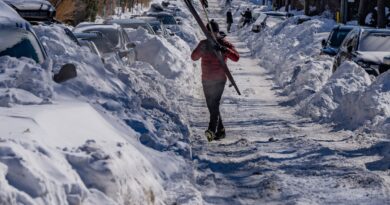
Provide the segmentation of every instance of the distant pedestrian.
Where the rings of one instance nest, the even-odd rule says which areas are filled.
[[[231,26],[233,22],[233,18],[232,14],[231,9],[229,9],[226,14],[227,31],[229,34],[230,32]]]
[[[244,20],[243,27],[246,25],[249,25],[251,23],[252,19],[252,14],[249,8],[246,8],[248,9],[244,12],[246,13],[241,13],[242,17],[243,15]]]

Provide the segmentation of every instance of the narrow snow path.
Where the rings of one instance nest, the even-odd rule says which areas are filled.
[[[374,145],[376,140],[359,136],[347,131],[333,131],[330,126],[316,124],[307,119],[294,115],[294,110],[290,107],[280,106],[287,99],[276,95],[272,87],[272,79],[267,74],[266,70],[258,65],[258,60],[251,57],[250,52],[245,43],[240,41],[236,36],[232,35],[227,38],[233,43],[241,54],[241,60],[237,63],[229,63],[230,69],[243,95],[239,96],[235,93],[234,89],[226,87],[221,108],[221,112],[227,132],[227,137],[220,141],[207,142],[204,132],[207,127],[209,116],[201,88],[199,88],[199,94],[189,105],[191,116],[192,141],[193,157],[196,170],[196,182],[206,204],[308,204],[388,204],[390,197],[388,177],[383,177],[383,172],[378,173],[367,169],[365,164],[381,159],[379,152],[390,147],[388,142]],[[209,1],[211,18],[216,19],[220,23],[220,27],[225,30],[224,17],[220,12],[220,7],[215,0]],[[372,153],[366,157],[365,152]]]

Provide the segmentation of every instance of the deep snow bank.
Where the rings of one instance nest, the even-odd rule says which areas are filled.
[[[50,55],[46,65],[38,65],[32,60],[0,57],[0,105],[7,108],[2,115],[4,121],[2,125],[11,129],[2,129],[1,138],[2,147],[7,151],[1,152],[0,163],[1,196],[9,204],[23,203],[30,204],[125,204],[130,201],[134,204],[151,204],[174,203],[178,200],[184,204],[200,203],[200,195],[193,186],[190,179],[192,172],[185,159],[191,155],[185,108],[180,104],[180,100],[190,97],[198,76],[188,63],[190,49],[187,43],[177,38],[165,39],[150,36],[140,30],[136,30],[137,34],[134,39],[138,41],[140,51],[144,44],[154,47],[160,53],[145,52],[146,57],[141,59],[149,62],[139,61],[130,66],[125,66],[114,59],[103,64],[99,57],[89,52],[87,48],[80,48],[64,34],[63,26],[34,26],[38,36]],[[99,114],[90,115],[73,109],[68,110],[62,107],[48,115],[41,115],[37,119],[27,108],[35,105],[38,110],[45,109],[49,106],[76,101],[88,102]],[[77,67],[78,77],[61,84],[52,83],[52,75],[65,63],[74,63]],[[97,140],[105,132],[99,132],[104,126],[96,124],[93,119],[101,115],[108,121],[107,126],[112,126],[121,131],[120,142],[109,136],[104,136],[105,141]],[[19,113],[24,113],[20,120],[12,121],[11,111],[19,109]],[[21,152],[23,146],[45,148],[44,154],[40,154],[39,148],[31,148]],[[73,177],[56,182],[53,175]],[[62,132],[55,141],[60,144],[52,144],[54,133]],[[68,129],[75,131],[78,135],[74,133],[70,135],[62,133]],[[88,125],[74,120],[77,116]],[[33,134],[32,139],[26,139],[22,136]],[[154,149],[158,152],[143,147],[141,143]],[[48,169],[49,163],[58,168]],[[9,125],[22,125],[18,129]],[[77,142],[69,139],[80,139]],[[21,179],[19,175],[27,176]],[[92,134],[87,130],[96,132]]]
[[[388,127],[389,119],[389,99],[388,86],[386,82],[389,78],[389,74],[384,74],[372,84],[368,75],[356,64],[347,62],[341,66],[337,72],[332,73],[333,58],[320,54],[321,40],[327,37],[335,22],[328,19],[318,18],[296,25],[294,18],[290,19],[271,28],[267,28],[259,34],[239,31],[241,38],[247,41],[254,55],[260,59],[262,65],[274,76],[275,86],[280,88],[280,94],[289,96],[290,101],[286,104],[296,106],[299,114],[312,118],[317,121],[334,122],[345,128],[351,129],[364,128],[390,134]]]

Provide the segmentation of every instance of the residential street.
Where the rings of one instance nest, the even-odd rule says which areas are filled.
[[[230,62],[229,66],[237,83],[243,94],[239,97],[234,89],[226,87],[222,101],[221,112],[227,132],[227,137],[220,141],[207,142],[203,133],[207,129],[208,113],[200,87],[198,100],[189,103],[192,115],[191,120],[192,132],[194,136],[192,140],[193,156],[197,170],[196,181],[205,201],[210,204],[301,204],[386,204],[389,196],[389,188],[381,176],[369,171],[365,167],[365,163],[380,159],[380,157],[361,155],[366,151],[364,147],[377,154],[381,152],[378,146],[368,148],[376,141],[371,137],[364,138],[347,131],[335,131],[326,124],[322,125],[313,123],[308,119],[296,116],[293,109],[287,106],[282,106],[286,99],[278,94],[278,90],[273,88],[271,78],[264,69],[258,65],[258,60],[251,57],[250,52],[246,45],[233,35],[227,39],[234,44],[242,56],[238,63]],[[210,18],[215,18],[225,31],[224,18],[220,15],[218,2],[210,1]],[[379,147],[388,146],[389,143],[381,143]]]

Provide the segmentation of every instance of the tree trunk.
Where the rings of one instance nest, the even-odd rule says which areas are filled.
[[[304,14],[306,15],[310,15],[310,0],[305,0],[304,5]]]
[[[323,11],[324,13],[324,6],[325,8],[324,4],[324,0],[317,0],[315,1],[316,3],[316,11],[318,15],[322,14]]]
[[[386,26],[386,22],[385,5],[385,0],[378,0],[377,3],[378,12],[377,19],[378,17],[377,21],[378,23],[377,27],[380,28],[385,28]]]
[[[368,4],[368,0],[360,0],[359,4],[358,15],[359,19],[358,20],[359,25],[365,25],[365,19],[367,15],[368,11],[368,9],[367,9],[369,5]]]
[[[288,12],[289,12],[290,8],[290,0],[285,0],[285,11]]]

